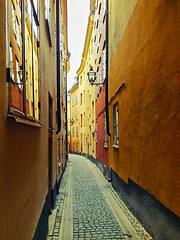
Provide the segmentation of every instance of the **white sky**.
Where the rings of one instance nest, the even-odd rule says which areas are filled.
[[[81,61],[81,57],[83,52],[84,45],[87,26],[89,13],[90,0],[67,0],[68,8],[68,50],[69,50],[71,54],[70,61],[70,70],[67,76],[68,81],[67,82],[67,90],[69,90],[72,86],[74,82],[74,77],[76,76],[76,72],[80,66]]]

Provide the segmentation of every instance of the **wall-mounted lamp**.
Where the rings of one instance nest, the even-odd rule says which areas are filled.
[[[90,70],[87,74],[89,79],[90,84],[93,85],[100,85],[104,83],[95,83],[96,77],[96,72],[94,71],[92,66],[91,65]]]
[[[69,60],[71,56],[71,53],[68,51],[66,59],[64,59],[64,62],[70,61]]]
[[[18,72],[19,77],[21,82],[23,81],[23,68],[21,64],[20,69]]]

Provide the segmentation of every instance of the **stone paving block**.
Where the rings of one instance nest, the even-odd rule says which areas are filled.
[[[81,239],[85,240],[91,240],[96,239],[100,240],[105,239],[113,240],[118,239],[125,239],[123,232],[109,204],[90,169],[89,168],[89,162],[86,158],[79,156],[70,155],[70,160],[67,165],[67,168],[63,176],[55,205],[55,208],[57,211],[53,232],[54,236],[50,239],[50,236],[48,236],[48,240],[57,240],[56,234],[59,235],[62,218],[62,215],[66,193],[68,178],[69,164],[72,163],[72,178],[73,210],[73,240]],[[139,221],[137,221],[122,201],[117,200],[120,207],[127,216],[132,225],[141,238],[141,239],[152,240],[147,233],[147,235]],[[108,189],[112,191],[112,194],[115,194],[114,189],[107,183],[103,181],[103,187]]]

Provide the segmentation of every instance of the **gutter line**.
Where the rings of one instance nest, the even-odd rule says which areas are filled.
[[[56,133],[57,135],[61,130],[61,116],[60,99],[60,47],[59,42],[60,44],[59,34],[60,36],[59,31],[60,31],[59,28],[59,0],[57,0],[56,3],[56,34],[57,40],[56,38],[57,55],[57,123],[58,127]]]
[[[108,38],[109,34],[108,27],[109,29],[108,18],[108,0],[106,0],[106,76],[105,87],[106,85],[105,90],[105,103],[106,115],[106,119],[107,135],[110,136],[111,136],[111,133],[109,131],[109,118],[108,103],[108,61],[109,56],[108,52],[109,48],[109,43]]]

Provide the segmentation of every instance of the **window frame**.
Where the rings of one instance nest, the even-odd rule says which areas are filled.
[[[116,102],[113,106],[113,147],[118,148],[119,146],[119,109],[118,102]]]
[[[45,0],[45,20],[47,31],[49,44],[51,48],[52,47],[51,32],[51,13],[50,15],[51,11],[51,1],[49,0]]]
[[[104,111],[104,147],[107,148],[108,146],[107,132],[106,118],[106,111]]]
[[[33,115],[27,113],[27,107],[26,105],[28,100],[26,96],[27,96],[27,80],[23,79],[27,77],[27,73],[26,69],[27,65],[25,56],[26,48],[26,41],[28,41],[26,38],[26,32],[25,34],[26,28],[25,13],[26,11],[25,6],[26,0],[22,0],[22,5],[20,6],[19,2],[12,0],[8,3],[11,5],[12,23],[12,30],[14,34],[15,38],[15,42],[17,43],[19,49],[19,53],[13,51],[14,45],[13,40],[9,34],[9,39],[7,39],[7,43],[9,46],[7,54],[10,55],[9,58],[10,60],[7,65],[7,81],[9,84],[8,90],[9,92],[8,101],[9,107],[8,105],[8,110],[7,117],[12,119],[16,122],[37,127],[44,127],[40,123],[40,110],[39,87],[39,62],[37,62],[38,70],[37,68],[38,74],[38,94],[37,105],[39,112],[37,119],[34,113],[35,111],[35,99],[33,99]],[[11,91],[11,84],[17,84],[19,88],[23,95],[23,109],[19,109],[14,106],[12,102]],[[29,0],[30,7],[32,12],[31,17],[32,15],[31,22],[32,20],[37,28],[37,34],[36,38],[37,42],[37,52],[38,52],[39,24],[38,18],[39,16],[39,0],[37,0],[37,9],[34,8],[34,0]],[[23,72],[22,82],[19,78],[18,73],[21,68]],[[15,72],[16,71],[17,78],[15,82]],[[13,67],[14,72],[10,72]],[[9,22],[7,26],[8,27],[10,26],[10,22]],[[32,52],[34,51],[34,48],[31,48]],[[35,91],[33,87],[33,95]],[[24,49],[24,56],[23,53],[23,47]],[[32,34],[32,35],[34,39],[34,34]],[[19,33],[19,36],[16,35]],[[14,78],[13,80],[12,75]],[[34,64],[34,58],[33,61]],[[18,31],[17,29],[18,26]],[[23,29],[24,26],[24,31]]]

